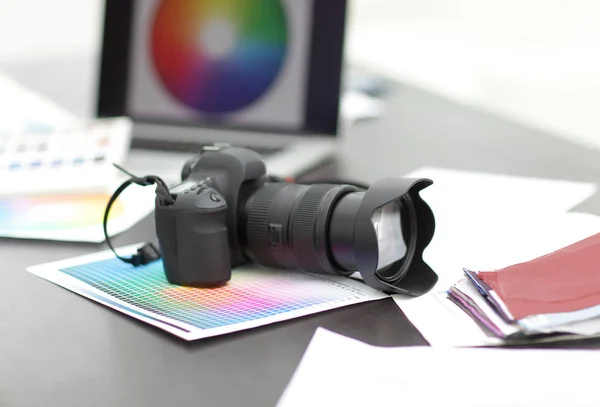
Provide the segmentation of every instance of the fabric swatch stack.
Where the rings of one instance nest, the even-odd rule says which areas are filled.
[[[600,233],[533,260],[493,271],[473,271],[464,269],[465,278],[450,288],[447,293],[449,299],[471,317],[488,336],[507,340],[528,338],[547,335],[573,335],[586,337],[600,334]]]

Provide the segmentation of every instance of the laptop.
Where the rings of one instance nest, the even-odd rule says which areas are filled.
[[[249,147],[262,153],[268,172],[279,177],[294,178],[327,161],[334,155],[341,131],[340,106],[343,55],[347,5],[345,0],[106,0],[105,9],[97,109],[100,118],[126,116],[133,120],[132,149],[128,167],[139,174],[160,173],[167,179],[175,181],[185,160],[201,151],[205,146],[217,143]]]

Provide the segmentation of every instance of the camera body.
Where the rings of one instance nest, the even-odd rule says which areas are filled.
[[[248,195],[265,184],[268,180],[265,164],[259,154],[249,149],[230,147],[204,151],[186,163],[182,171],[182,183],[170,190],[175,202],[168,206],[157,197],[155,204],[155,220],[158,240],[160,245],[167,279],[174,285],[210,287],[225,284],[231,277],[231,269],[246,262],[240,246],[238,216]]]

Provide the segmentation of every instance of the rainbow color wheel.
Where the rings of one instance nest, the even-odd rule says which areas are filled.
[[[197,111],[209,114],[224,114],[247,107],[258,99],[271,87],[281,70],[285,59],[288,36],[285,13],[279,0],[163,0],[157,7],[151,34],[151,56],[158,77],[170,95],[187,106]]]

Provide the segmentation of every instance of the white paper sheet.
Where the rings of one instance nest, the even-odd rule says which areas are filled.
[[[387,298],[386,295],[363,284],[344,277],[315,275],[287,270],[274,270],[250,266],[237,268],[233,271],[231,280],[224,286],[206,289],[186,287],[169,284],[166,278],[161,260],[143,266],[135,267],[120,261],[109,250],[94,254],[27,268],[31,273],[111,308],[189,341],[243,330],[363,302]],[[139,245],[117,249],[121,256],[131,256]]]
[[[487,215],[491,209],[496,210],[504,209],[508,215],[512,215],[520,213],[560,213],[568,211],[594,194],[599,188],[593,183],[576,182],[565,180],[524,177],[473,171],[459,170],[435,167],[423,167],[404,176],[411,177],[428,177],[432,179],[434,184],[423,191],[421,195],[436,204],[436,210],[445,213],[459,211],[469,213],[478,218],[485,215],[484,220],[489,221]],[[498,217],[503,212],[497,212]]]
[[[408,318],[433,346],[467,346],[490,343],[457,308],[461,315],[450,318],[448,309],[440,301],[449,287],[463,277],[462,269],[466,267],[472,270],[491,270],[534,258],[600,232],[600,217],[584,213],[565,213],[588,198],[598,189],[594,184],[524,178],[432,168],[424,168],[406,176],[431,178],[435,183],[421,193],[423,197],[431,206],[436,218],[436,231],[433,241],[424,253],[425,260],[439,274],[439,282],[430,294],[417,298],[394,296],[395,301]]]
[[[32,131],[49,131],[69,128],[73,122],[77,121],[76,117],[65,109],[20,84],[10,77],[0,72],[0,112],[2,112],[0,119],[0,134],[25,132]]]
[[[465,407],[576,406],[583,407],[600,405],[600,393],[597,389],[596,367],[600,361],[600,352],[567,350],[468,349],[453,349],[422,347],[388,348],[373,346],[318,328],[298,367],[278,403],[278,407],[313,406],[456,406]]]

